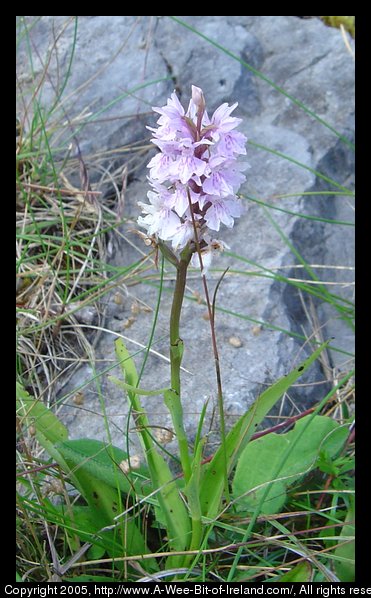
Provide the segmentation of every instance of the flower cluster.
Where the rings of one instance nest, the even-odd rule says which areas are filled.
[[[163,108],[153,107],[154,111],[160,114],[157,128],[148,127],[153,133],[152,141],[160,150],[147,165],[150,170],[149,180],[152,190],[148,192],[149,205],[138,201],[144,215],[138,218],[138,224],[147,230],[147,234],[165,241],[171,241],[174,250],[180,250],[190,243],[199,242],[205,270],[210,265],[212,253],[217,249],[223,249],[223,243],[213,238],[215,231],[219,231],[221,222],[228,227],[233,227],[234,218],[241,216],[242,206],[236,194],[245,177],[241,172],[248,165],[237,162],[238,155],[246,153],[245,145],[246,137],[235,129],[242,120],[231,116],[238,103],[230,106],[226,103],[222,104],[210,118],[205,109],[204,95],[200,88],[192,86],[192,96],[186,113],[174,91]],[[193,265],[200,265],[196,253],[192,258]],[[195,226],[197,231],[197,240],[195,236]]]

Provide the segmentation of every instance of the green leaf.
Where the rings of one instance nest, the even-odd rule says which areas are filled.
[[[179,261],[177,257],[173,251],[164,243],[159,239],[158,239],[157,243],[164,257],[177,268],[179,264]]]
[[[266,514],[279,513],[285,503],[287,488],[303,475],[315,467],[320,451],[325,451],[329,457],[334,457],[342,447],[348,434],[348,430],[329,417],[308,415],[298,421],[293,429],[285,434],[279,434],[271,433],[248,444],[239,458],[233,482],[233,494],[239,508],[253,512],[262,500],[260,511]],[[270,488],[266,494],[268,484]]]
[[[118,379],[114,376],[109,376],[108,379],[124,390],[132,392],[132,393],[144,396],[152,396],[161,395],[168,390],[168,387],[155,390],[151,391],[132,386]]]
[[[68,440],[57,444],[56,447],[64,459],[67,460],[72,471],[84,469],[93,478],[100,480],[104,482],[113,488],[119,488],[123,493],[128,493],[134,488],[137,493],[141,496],[148,494],[152,490],[149,486],[149,473],[146,467],[141,467],[125,475],[118,466],[121,462],[128,459],[127,453],[115,446],[106,444],[100,441],[91,439],[79,439],[77,440]]]
[[[239,456],[260,423],[277,402],[290,387],[310,366],[327,346],[329,341],[320,346],[311,356],[261,394],[255,402],[249,409],[236,423],[226,438],[227,469],[230,474]],[[224,448],[220,447],[206,468],[202,482],[200,491],[202,511],[205,517],[213,518],[217,516],[222,497],[224,485]]]
[[[335,562],[335,567],[336,573],[341,582],[353,582],[355,579],[355,541],[354,537],[355,531],[355,505],[354,498],[350,495],[350,504],[340,536],[341,536],[341,542],[335,550],[333,555],[341,559]]]
[[[32,398],[22,385],[17,382],[16,387],[16,397],[17,415],[29,426],[33,425],[36,429],[36,433],[41,433],[49,442],[54,443],[64,440],[68,438],[68,433],[67,429],[53,413],[44,405],[42,401]]]
[[[40,514],[49,522],[54,523],[63,528],[66,534],[73,539],[77,536],[84,542],[88,542],[112,555],[122,554],[122,542],[119,534],[114,535],[113,531],[100,532],[101,528],[104,527],[104,520],[93,510],[87,505],[79,505],[67,506],[63,504],[53,505],[49,502],[43,507],[43,511]]]
[[[105,549],[97,545],[92,545],[87,552],[87,560],[97,560],[103,558],[105,553]]]
[[[202,441],[202,430],[207,410],[208,403],[208,399],[203,405],[199,418],[197,430],[195,437],[194,444],[194,452],[196,453],[198,448],[198,444]]]
[[[172,420],[174,428],[175,435],[179,438],[180,436],[184,438],[183,417],[183,412],[182,405],[180,401],[179,397],[176,392],[172,389],[167,389],[164,393],[164,401],[172,416]],[[178,346],[173,349],[180,350]]]
[[[200,487],[201,467],[201,463],[203,451],[203,447],[206,441],[206,438],[204,438],[198,442],[197,447],[192,464],[192,471],[190,479],[184,491],[187,498],[192,521],[192,537],[190,545],[190,550],[195,550],[200,548],[202,537],[202,516],[200,500]]]
[[[46,436],[39,431],[36,432],[36,437],[41,446],[45,449],[52,459],[56,461],[65,473],[71,476],[71,481],[78,489],[78,484],[71,471],[68,465],[54,443],[49,440]]]
[[[284,574],[278,578],[274,578],[267,581],[276,582],[308,582],[312,581],[313,572],[312,567],[309,562],[305,561],[298,564],[289,571]]]
[[[163,514],[165,518],[168,535],[170,544],[173,550],[186,550],[189,544],[191,535],[190,522],[186,507],[180,496],[178,488],[167,464],[161,456],[156,452],[151,455],[152,467],[152,479],[154,487],[159,489],[157,496]],[[172,566],[178,566],[178,557],[173,557]]]
[[[90,469],[86,466],[89,460],[82,461],[80,465],[75,465],[75,459],[69,460],[68,452],[64,451],[64,456],[67,463],[78,482],[80,491],[88,504],[93,515],[98,529],[115,524],[114,518],[118,515],[125,509],[119,489],[114,488],[106,482],[94,477]],[[148,554],[149,552],[143,537],[134,520],[132,511],[116,526],[114,530],[108,530],[104,532],[99,532],[101,536],[106,535],[113,538],[122,544],[119,550],[108,550],[111,557],[119,556],[123,553],[127,555]],[[148,559],[145,564],[152,570],[156,570],[157,564],[155,559]]]
[[[134,387],[136,387],[138,383],[138,376],[136,368],[134,362],[129,353],[122,339],[120,338],[115,340],[116,355],[120,363],[120,366],[124,375],[126,383]]]
[[[36,438],[40,444],[48,453],[62,468],[68,474],[69,469],[67,464],[60,453],[55,447],[56,443],[68,439],[68,430],[53,413],[39,400],[33,399],[25,389],[17,382],[16,395],[17,416],[21,419],[21,423],[30,426],[32,425],[36,430]]]
[[[201,521],[201,509],[199,491],[200,480],[201,464],[202,452],[203,444],[201,441],[198,446],[198,449],[193,461],[192,466],[192,473],[189,481],[187,485],[184,490],[184,492],[188,499],[188,504],[192,517],[192,518],[196,518]]]
[[[152,490],[148,483],[148,470],[142,467],[125,476],[118,466],[123,459],[127,459],[127,454],[118,448],[96,440],[86,439],[71,440],[58,444],[57,447],[77,481],[80,490],[90,506],[97,510],[102,527],[113,522],[113,517],[118,514],[117,488],[126,494],[133,490],[140,496],[144,496]],[[172,475],[165,461],[156,453],[152,453],[151,458],[154,468],[155,487],[160,489],[157,495],[164,517],[167,529],[172,531],[174,542],[189,541],[190,533],[188,515],[185,511],[188,526],[184,529],[183,521],[178,518],[183,514],[178,508],[185,509],[184,504],[180,502],[180,496]],[[133,543],[130,554],[139,554],[146,552],[137,540],[134,529]],[[100,517],[100,513],[105,513],[105,518]]]
[[[156,496],[159,502],[159,506],[162,512],[161,520],[166,522],[167,535],[172,550],[181,551],[187,549],[191,536],[190,521],[186,507],[180,495],[175,481],[167,463],[157,451],[149,431],[149,420],[144,412],[137,394],[127,389],[128,396],[135,415],[135,419],[143,445],[150,473],[153,488],[158,490]],[[118,338],[115,342],[116,355],[120,363],[126,384],[137,387],[138,383],[138,377],[134,363],[122,340]],[[182,557],[173,557],[168,563],[169,567],[176,567],[182,563]]]

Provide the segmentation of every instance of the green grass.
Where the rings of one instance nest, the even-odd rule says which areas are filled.
[[[133,354],[143,356],[138,383],[139,387],[149,354],[163,338],[157,338],[158,316],[162,295],[169,291],[164,279],[174,276],[171,269],[163,263],[158,272],[153,269],[153,254],[148,258],[138,253],[138,259],[122,269],[111,265],[106,249],[108,234],[122,238],[117,217],[120,197],[102,202],[100,191],[109,181],[106,176],[90,185],[88,171],[112,158],[112,154],[87,157],[79,153],[72,160],[70,144],[86,124],[104,117],[111,107],[142,88],[162,81],[155,76],[114,99],[82,121],[77,130],[66,132],[66,92],[76,54],[78,18],[69,17],[74,32],[68,62],[55,94],[55,100],[47,110],[42,107],[42,93],[54,47],[44,59],[44,72],[35,78],[31,95],[26,94],[19,83],[19,134],[17,138],[17,379],[20,384],[17,427],[17,580],[49,581],[57,568],[60,579],[71,581],[104,580],[180,579],[195,581],[279,582],[296,575],[297,581],[349,581],[353,574],[353,546],[354,440],[352,431],[354,391],[352,364],[343,372],[333,372],[332,389],[325,397],[320,393],[312,415],[321,414],[350,429],[345,443],[334,458],[322,453],[308,473],[288,486],[287,499],[280,513],[269,514],[262,512],[263,498],[253,512],[243,509],[236,497],[222,503],[216,517],[202,516],[202,540],[198,549],[182,551],[178,546],[170,550],[163,518],[160,488],[153,486],[153,473],[146,467],[125,477],[119,467],[121,457],[110,444],[103,448],[103,457],[93,453],[86,458],[89,474],[80,478],[67,450],[59,445],[69,433],[52,418],[52,430],[42,425],[47,412],[29,418],[30,398],[40,399],[54,417],[63,414],[63,404],[71,395],[56,399],[56,388],[61,376],[71,375],[83,363],[89,363],[93,373],[90,379],[74,391],[75,399],[91,381],[95,383],[103,426],[109,440],[112,423],[106,413],[101,380],[117,363],[97,372],[94,354],[97,333],[105,331],[103,299],[111,292],[134,284],[139,298],[142,283],[159,289],[148,341]],[[279,188],[274,198],[243,197],[260,209],[297,263],[295,278],[252,261],[242,253],[224,252],[224,263],[234,262],[228,274],[244,282],[257,276],[295,287],[306,300],[314,299],[331,305],[334,313],[352,327],[355,307],[330,286],[300,254],[275,219],[276,211],[345,228],[353,223],[298,214],[280,206],[279,200],[291,196]],[[215,52],[222,52],[231,60],[236,60],[302,110],[302,118],[316,119],[350,149],[354,145],[336,129],[264,75],[223,46],[176,17],[169,17],[181,27],[208,42]],[[250,150],[272,155],[309,170],[328,185],[325,195],[353,196],[352,191],[333,179],[272,148],[250,141]],[[216,309],[240,321],[248,321],[308,342],[306,336],[254,318],[251,314],[235,312],[217,300]],[[18,30],[18,44],[26,42],[31,74],[36,58],[29,33],[42,17],[34,17],[32,23],[21,17]],[[146,141],[119,149],[116,155],[129,170],[135,157],[144,157],[150,144]],[[179,464],[179,459],[162,446],[152,428],[148,435],[163,455]],[[96,504],[89,494],[93,478],[106,503]],[[92,310],[94,321],[80,321],[83,307]],[[115,521],[111,506],[117,498],[122,516]],[[163,483],[186,492],[179,477],[175,480]],[[334,341],[331,348],[351,361],[352,355],[337,347]],[[202,455],[201,424],[195,438]],[[140,532],[129,545],[134,523]],[[311,340],[313,349],[323,341],[315,335]],[[308,200],[322,192],[302,192]],[[285,456],[274,477],[278,477],[287,460]],[[219,277],[224,269],[213,268],[212,275]],[[133,421],[127,417],[126,439]],[[195,295],[188,293],[185,300],[198,301]],[[112,478],[111,485],[104,484],[107,472]],[[180,518],[183,509],[174,495]],[[130,460],[130,446],[127,440],[126,455]]]

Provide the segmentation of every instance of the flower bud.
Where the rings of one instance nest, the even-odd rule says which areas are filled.
[[[193,103],[197,106],[198,110],[199,113],[203,113],[205,109],[205,100],[204,95],[202,89],[196,86],[192,85],[192,99]]]

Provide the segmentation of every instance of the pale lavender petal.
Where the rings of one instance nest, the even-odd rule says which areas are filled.
[[[173,176],[178,175],[181,183],[185,184],[189,181],[193,174],[200,176],[204,173],[206,167],[206,163],[204,161],[193,156],[183,156],[174,162],[171,166],[170,172]]]
[[[173,160],[171,156],[161,153],[154,156],[147,166],[150,168],[150,174],[151,178],[156,179],[162,182],[166,180],[173,164]]]
[[[226,226],[231,227],[233,226],[233,219],[229,214],[227,205],[220,199],[213,199],[212,204],[207,211],[205,217],[206,222],[209,228],[213,230],[219,231],[220,223],[224,223]]]
[[[227,179],[226,172],[220,171],[211,173],[209,178],[205,179],[203,186],[203,191],[208,194],[212,195],[223,196],[227,196],[234,193],[234,190],[231,184]]]
[[[248,139],[242,133],[235,131],[230,132],[220,136],[220,141],[218,145],[218,154],[228,157],[233,158],[235,154],[246,154],[246,150],[245,145]]]
[[[231,216],[235,217],[233,218],[239,217],[243,214],[244,210],[244,207],[239,199],[235,197],[230,197],[232,198],[227,198],[228,206],[228,210]]]
[[[178,225],[175,231],[172,235],[171,239],[173,248],[175,250],[184,248],[187,244],[194,236],[194,231],[193,224],[191,220],[186,220],[185,222]]]
[[[238,103],[237,102],[231,106],[226,103],[222,104],[214,113],[212,117],[211,122],[215,126],[217,131],[221,131],[225,133],[233,129],[241,123],[243,119],[236,118],[230,116],[231,112],[237,107]]]
[[[241,172],[245,166],[237,162],[238,155],[246,154],[246,137],[241,133],[234,130],[242,120],[231,116],[237,105],[224,103],[216,109],[210,120],[205,108],[205,99],[201,88],[192,85],[192,96],[186,113],[175,92],[171,96],[164,107],[155,107],[154,111],[158,113],[157,127],[147,127],[152,133],[152,141],[161,151],[149,161],[149,181],[153,191],[148,191],[148,203],[138,202],[143,214],[138,219],[138,224],[146,229],[148,234],[156,235],[165,241],[171,241],[174,250],[181,250],[194,238],[193,217],[198,221],[198,239],[208,245],[202,251],[205,272],[210,265],[212,256],[215,252],[223,249],[223,243],[212,239],[209,234],[212,230],[219,231],[221,224],[232,228],[235,218],[241,215],[243,208],[236,194],[245,177]],[[192,258],[193,265],[198,265],[198,257],[195,253]],[[194,208],[190,209],[189,197]]]
[[[228,185],[231,190],[230,193],[232,194],[236,193],[241,185],[246,179],[245,175],[244,175],[239,172],[235,170],[224,170],[223,175],[226,185]]]
[[[214,204],[213,206],[210,206],[206,213],[205,218],[206,223],[209,228],[215,231],[219,231],[220,227],[220,218],[218,212]]]
[[[207,248],[201,252],[202,263],[203,267],[201,274],[203,275],[207,275],[207,274],[212,262],[213,253],[211,249],[212,248]],[[200,260],[198,252],[197,252],[192,255],[191,261],[191,265],[196,268],[200,269]]]
[[[174,209],[181,218],[186,211],[189,205],[189,202],[186,187],[182,185],[178,185],[175,191],[174,196],[175,196]]]
[[[172,211],[168,210],[161,213],[161,224],[160,237],[165,240],[170,240],[177,230],[180,221],[179,217]]]

